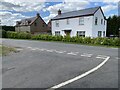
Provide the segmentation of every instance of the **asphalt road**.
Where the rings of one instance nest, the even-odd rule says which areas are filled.
[[[114,48],[97,47],[81,45],[72,44],[68,44],[51,42],[36,41],[24,40],[17,40],[3,39],[2,42],[5,45],[7,45],[15,47],[20,52],[16,53],[12,53],[7,56],[2,57],[2,87],[5,88],[48,88],[48,89],[54,86],[78,76],[88,71],[97,66],[104,61],[104,57],[110,57],[109,59],[102,67],[90,74],[85,76],[86,77],[81,78],[59,88],[118,88],[118,49]],[[100,56],[103,58],[96,58]]]

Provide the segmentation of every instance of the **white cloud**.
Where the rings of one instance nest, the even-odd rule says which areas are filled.
[[[48,21],[57,15],[58,14],[51,14],[48,16],[43,18],[43,19],[46,23],[50,22]]]
[[[35,1],[31,0],[0,0],[0,17],[2,25],[15,25],[16,21],[20,20],[24,18],[28,18],[28,17],[21,14],[21,12],[29,12],[29,13],[33,11],[37,11],[38,12],[44,8],[45,6],[45,0],[33,0]],[[17,13],[10,13],[12,12],[19,12]]]
[[[10,12],[6,12],[8,11],[4,12],[0,12],[1,25],[3,25],[14,26],[17,20],[18,21],[22,19],[27,18],[29,18],[27,16],[23,16],[23,15],[19,13],[15,13],[13,14]]]
[[[88,1],[83,1],[84,2],[78,3],[78,2],[67,2],[66,0],[65,2],[62,3],[56,4],[52,6],[49,6],[49,7],[43,9],[44,13],[45,11],[49,11],[50,12],[50,15],[48,17],[43,18],[47,22],[52,18],[56,16],[58,12],[59,9],[61,9],[62,13],[70,11],[79,10],[85,8],[86,6],[89,5],[89,2]],[[75,0],[74,0],[75,1]],[[77,0],[76,1],[77,1]]]
[[[45,8],[44,1],[45,0],[42,0],[42,2],[39,0],[33,0],[35,1],[31,0],[3,0],[1,1],[0,2],[0,8],[3,10],[7,10],[14,11],[23,12],[36,11],[40,11],[44,6]]]
[[[117,5],[109,4],[102,7],[102,8],[105,13],[107,12],[111,12],[109,11],[114,10],[118,8],[118,6]]]

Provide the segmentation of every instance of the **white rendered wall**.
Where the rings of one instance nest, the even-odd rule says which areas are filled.
[[[92,36],[94,37],[98,37],[98,31],[102,31],[102,38],[103,36],[103,31],[105,31],[105,36],[106,34],[106,28],[107,24],[106,26],[107,22],[104,18],[104,17],[100,9],[94,14],[93,23],[93,27]],[[99,18],[98,19],[98,23],[99,24],[95,25],[95,17]],[[103,19],[103,24],[101,24],[101,19]],[[105,20],[105,25],[104,26],[104,22]]]
[[[68,20],[64,19],[59,20],[59,27],[56,27],[55,19],[53,22],[52,20],[52,35],[55,35],[55,31],[60,31],[62,36],[66,35],[65,34],[63,30],[71,29],[72,30],[70,36],[76,36],[77,35],[77,31],[85,31],[85,36],[89,37],[90,36],[91,38],[92,34],[92,24],[93,16],[88,16],[84,17],[84,25],[79,25],[79,17],[75,18],[70,18],[69,20],[69,24],[67,24],[67,21]]]

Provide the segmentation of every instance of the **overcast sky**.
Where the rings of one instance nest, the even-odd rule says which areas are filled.
[[[86,8],[96,7],[97,6],[101,6],[106,17],[108,17],[114,15],[118,15],[118,1],[120,0],[0,0],[0,14],[1,24],[4,25],[9,25],[7,26],[11,25],[14,26],[17,20],[18,22],[19,20],[31,17],[33,17],[37,14],[35,13],[40,13],[41,17],[45,20],[46,23],[52,18],[57,15],[57,12],[60,8],[62,11],[62,13],[65,12],[71,11],[78,10]]]

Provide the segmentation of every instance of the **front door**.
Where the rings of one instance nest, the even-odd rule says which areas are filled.
[[[64,31],[66,35],[66,36],[70,36],[71,31],[66,31],[68,30]]]

